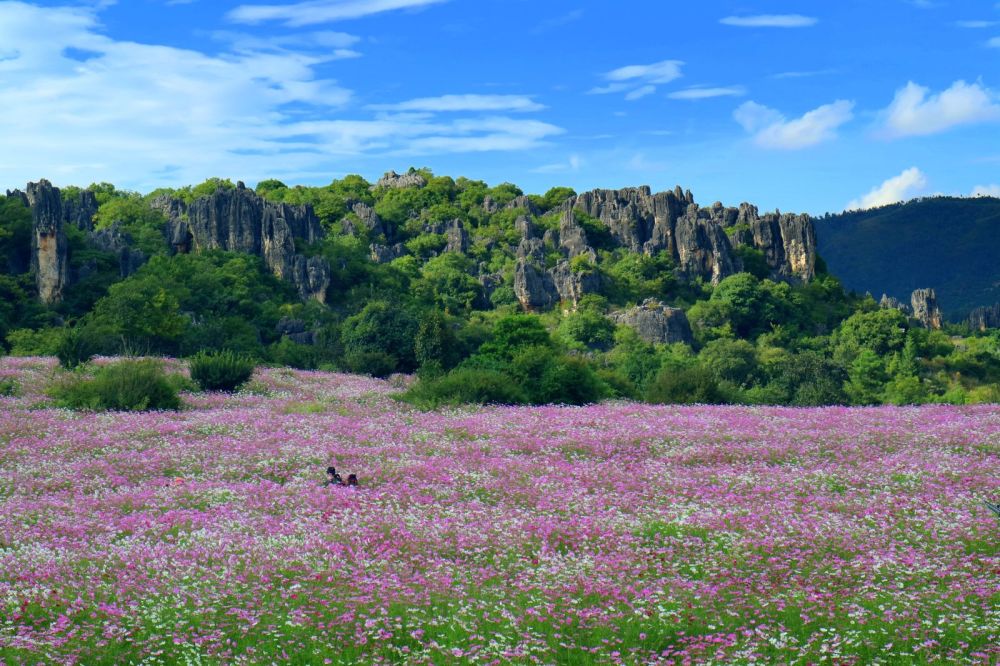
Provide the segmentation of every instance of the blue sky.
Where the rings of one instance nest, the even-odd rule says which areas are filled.
[[[816,213],[873,205],[928,194],[1000,193],[1000,5],[994,0],[840,0],[836,2],[749,0],[688,2],[565,0],[161,0],[0,2],[0,189],[45,176],[59,185],[107,181],[143,191],[221,176],[253,182],[272,176],[291,183],[322,184],[351,172],[375,179],[385,170],[427,165],[439,174],[514,182],[530,193],[565,184],[580,189],[648,184],[658,190],[683,185],[702,203],[753,201],[763,208]]]

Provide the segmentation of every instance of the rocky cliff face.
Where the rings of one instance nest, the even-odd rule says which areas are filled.
[[[994,328],[1000,328],[1000,303],[995,305],[977,308],[971,311],[968,320],[968,324],[972,330],[983,331]]]
[[[127,277],[135,273],[148,259],[144,252],[132,247],[132,238],[121,229],[120,225],[116,222],[109,227],[98,231],[92,232],[90,237],[93,244],[101,250],[114,254],[118,257],[121,278]]]
[[[309,206],[295,206],[267,201],[241,183],[234,189],[221,188],[211,195],[194,201],[188,207],[179,199],[158,199],[152,204],[164,213],[168,220],[168,236],[175,251],[184,252],[216,249],[253,254],[262,257],[270,270],[278,277],[293,282],[297,287],[302,297],[324,302],[331,278],[330,268],[322,258],[306,258],[295,253],[295,238],[311,243],[320,239],[323,233],[317,217]]]
[[[692,344],[693,336],[689,322],[683,310],[666,306],[661,302],[654,299],[648,299],[640,305],[621,312],[612,313],[609,318],[616,323],[630,326],[635,329],[639,337],[648,343],[679,343]]]
[[[812,220],[807,216],[768,214],[761,217],[756,207],[744,203],[738,208],[727,208],[718,202],[707,208],[698,208],[690,191],[675,190],[653,194],[648,186],[618,190],[596,190],[573,197],[566,204],[567,208],[580,210],[604,223],[618,244],[632,251],[650,254],[666,251],[675,261],[681,274],[689,278],[700,278],[714,283],[742,269],[733,245],[745,245],[763,252],[775,280],[808,281],[815,277],[816,238]],[[732,240],[726,231],[732,232]]]
[[[923,327],[934,330],[939,330],[942,326],[942,318],[936,295],[934,289],[918,289],[913,292],[911,296],[911,305],[913,316]]]
[[[64,216],[60,191],[44,179],[36,183],[28,183],[25,196],[32,213],[32,267],[40,300],[47,304],[58,303],[62,298],[64,289],[69,285],[68,243],[63,228]]]

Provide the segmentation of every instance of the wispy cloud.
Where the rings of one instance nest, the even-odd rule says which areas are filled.
[[[419,98],[393,104],[375,104],[368,107],[373,110],[407,112],[530,112],[542,110],[546,107],[536,102],[527,96],[514,95],[448,94],[436,97]]]
[[[721,97],[737,97],[746,95],[746,89],[741,86],[729,86],[727,87],[692,87],[685,89],[672,92],[666,96],[672,99],[685,100],[698,100]]]
[[[58,182],[105,180],[136,189],[201,180],[212,175],[254,179],[310,177],[337,172],[361,158],[535,149],[563,132],[559,126],[516,112],[542,108],[525,96],[457,96],[412,100],[407,113],[352,109],[353,93],[322,74],[340,47],[355,44],[355,37],[335,33],[304,35],[303,49],[282,37],[257,38],[226,34],[218,54],[108,38],[93,7],[43,7],[22,3],[0,2],[0,43],[12,55],[1,63],[5,85],[0,91],[0,127],[0,181],[12,186],[43,176]],[[89,54],[85,61],[71,57],[72,49]]]
[[[576,9],[556,17],[541,21],[533,30],[534,33],[541,33],[571,24],[581,20],[584,16],[584,10],[580,9]]]
[[[568,159],[562,162],[546,164],[530,170],[534,173],[557,173],[574,172],[579,171],[585,162],[578,154],[571,154]]]
[[[769,77],[773,79],[787,79],[806,78],[818,76],[834,74],[838,72],[838,69],[828,68],[829,69],[817,70],[793,71],[780,72]]]
[[[852,119],[854,103],[846,100],[840,100],[821,106],[795,119],[789,120],[779,112],[752,101],[746,102],[734,111],[734,119],[748,132],[752,134],[754,143],[763,148],[793,150],[810,147],[835,138],[837,129]]]
[[[970,29],[981,29],[988,28],[1000,25],[1000,22],[988,20],[962,20],[955,22],[958,27]]]
[[[910,199],[924,190],[928,183],[926,176],[917,167],[911,167],[900,174],[885,181],[861,197],[848,203],[844,210],[863,210],[891,204]]]
[[[1000,36],[991,39],[987,42],[987,46],[994,48],[1000,48]]]
[[[668,83],[682,76],[681,69],[684,63],[678,60],[667,60],[644,65],[628,65],[608,72],[602,76],[609,84],[593,88],[587,94],[607,94],[623,92],[627,92],[625,99],[631,101],[647,96],[655,92],[657,85]]]
[[[1000,105],[997,94],[978,83],[969,84],[960,80],[947,89],[937,94],[932,94],[930,89],[911,82],[897,92],[892,103],[884,112],[884,134],[890,138],[936,134],[961,125],[1000,121]]]
[[[799,28],[815,26],[818,22],[818,18],[795,14],[781,14],[775,15],[730,16],[720,19],[720,23],[727,26],[758,28],[762,27],[777,28]]]
[[[227,14],[228,18],[234,22],[254,24],[270,21],[277,21],[292,27],[311,25],[350,19],[356,19],[371,15],[395,10],[420,8],[449,0],[307,0],[290,4],[246,4],[236,7]]]

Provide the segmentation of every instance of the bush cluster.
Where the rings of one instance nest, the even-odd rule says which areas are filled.
[[[95,369],[93,377],[87,377],[81,372],[69,374],[51,388],[50,394],[60,406],[78,410],[117,411],[176,410],[182,406],[177,390],[165,371],[160,361],[146,359],[141,360],[125,360]]]
[[[255,369],[255,362],[248,357],[228,350],[218,352],[200,352],[190,359],[189,364],[191,378],[203,391],[219,391],[230,392],[237,391],[249,381]]]

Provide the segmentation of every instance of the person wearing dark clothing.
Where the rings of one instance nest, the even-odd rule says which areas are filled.
[[[354,487],[358,486],[358,480],[357,475],[352,473],[348,477],[347,481],[347,485]]]
[[[327,481],[323,484],[326,488],[331,485],[344,485],[342,478],[337,472],[334,466],[328,467],[326,472],[327,476]]]

